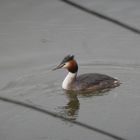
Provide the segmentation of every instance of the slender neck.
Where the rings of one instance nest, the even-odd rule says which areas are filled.
[[[62,88],[67,90],[71,90],[72,86],[72,85],[75,81],[76,80],[77,72],[75,73],[69,72],[64,80],[62,84]]]

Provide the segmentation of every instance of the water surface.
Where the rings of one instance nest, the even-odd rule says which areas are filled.
[[[139,52],[140,36],[134,34],[117,26],[87,14],[71,7],[59,1],[54,0],[42,1],[34,1],[9,1],[0,2],[0,25],[1,29],[0,34],[0,75],[1,79],[0,84],[0,96],[22,101],[44,109],[50,110],[67,118],[85,123],[98,128],[117,135],[127,139],[139,140],[140,136],[139,132],[140,128],[140,97],[139,93],[140,89],[139,83],[140,79],[140,65],[139,61],[140,57]],[[27,139],[34,140],[72,140],[74,139],[79,140],[84,139],[89,140],[93,139],[98,140],[106,140],[113,139],[101,134],[91,131],[85,129],[65,121],[54,118],[37,112],[30,109],[0,101],[0,138],[6,140],[23,140]],[[79,63],[79,74],[95,72],[106,74],[114,77],[118,79],[122,82],[121,86],[104,93],[82,95],[66,93],[61,87],[62,82],[68,71],[62,70],[52,72],[51,69],[58,64],[66,54],[75,54],[76,58]],[[89,0],[89,3],[97,8],[108,14],[110,8],[112,16],[116,16],[122,21],[125,16],[127,22],[140,27],[138,22],[133,24],[133,19],[140,19],[138,12],[139,10],[138,1],[122,2],[118,1],[116,6],[110,1],[108,6],[104,5],[100,2],[93,3]],[[131,8],[132,20],[127,13]],[[126,8],[119,12],[116,8],[123,8],[124,4]],[[111,4],[116,9],[116,13],[111,7]]]

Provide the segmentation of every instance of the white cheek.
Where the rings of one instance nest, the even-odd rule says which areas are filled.
[[[62,67],[65,68],[67,68],[71,65],[68,63],[64,63],[66,64]]]

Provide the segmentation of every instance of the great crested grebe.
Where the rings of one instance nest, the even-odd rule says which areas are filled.
[[[62,84],[62,88],[66,90],[77,91],[98,91],[106,89],[114,88],[120,85],[120,82],[118,80],[107,75],[96,73],[88,73],[77,76],[78,69],[78,65],[75,59],[74,60],[74,55],[69,55],[65,57],[59,65],[55,68],[52,70],[56,70],[61,68],[65,68],[67,69],[69,73],[68,74],[64,80]]]

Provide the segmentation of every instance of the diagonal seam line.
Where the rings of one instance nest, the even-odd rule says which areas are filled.
[[[123,138],[114,134],[108,132],[97,128],[81,122],[79,121],[73,121],[58,114],[45,109],[43,109],[39,107],[29,104],[28,104],[24,102],[9,98],[1,96],[0,95],[0,100],[6,102],[10,103],[24,107],[40,112],[53,117],[64,120],[73,124],[78,125],[76,126],[80,126],[82,127],[98,133],[105,135],[112,138],[116,140],[127,140]]]
[[[93,10],[91,10],[79,4],[69,0],[59,0],[66,3],[72,6],[85,12],[95,16],[97,17],[113,23],[117,25],[130,31],[137,34],[140,34],[140,29],[138,29],[122,22],[118,20],[113,18],[100,13]]]

